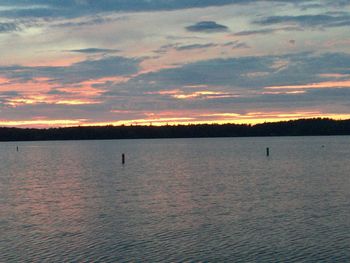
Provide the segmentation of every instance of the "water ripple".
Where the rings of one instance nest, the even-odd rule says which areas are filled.
[[[350,176],[350,152],[347,142],[349,137],[300,137],[294,138],[245,138],[177,140],[99,141],[81,142],[31,142],[21,143],[21,153],[13,153],[13,144],[3,145],[0,158],[3,169],[0,178],[0,262],[350,262]],[[122,167],[119,158],[121,153],[127,153],[127,164]],[[275,154],[267,158],[263,154],[267,144]],[[328,144],[328,151],[315,152],[316,146]]]

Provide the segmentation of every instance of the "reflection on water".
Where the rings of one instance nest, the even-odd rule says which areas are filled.
[[[246,138],[102,141],[1,143],[0,156],[1,167],[0,184],[0,262],[41,261],[98,261],[102,262],[131,261],[144,262],[167,261],[224,261],[341,262],[350,261],[350,162],[350,137],[298,137],[294,138]],[[121,164],[121,153],[127,153],[126,166]],[[270,157],[265,156],[265,147],[270,147]]]

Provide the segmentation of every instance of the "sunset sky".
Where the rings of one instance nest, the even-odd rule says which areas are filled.
[[[267,1],[249,0],[0,0],[0,126],[35,127],[47,127],[83,125],[130,124],[227,123],[251,123],[313,117],[350,118],[350,0],[271,0]]]

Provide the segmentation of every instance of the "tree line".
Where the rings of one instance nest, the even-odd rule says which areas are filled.
[[[96,127],[96,126],[40,129],[28,128],[0,128],[0,141],[28,141],[51,140],[86,140],[109,139],[139,139],[162,138],[190,138],[213,137],[244,137],[267,136],[306,136],[329,135],[350,135],[350,120],[336,120],[325,118],[316,118],[314,119],[303,119],[288,121],[265,123],[253,125],[245,124],[215,124],[185,125],[145,126],[110,126]]]

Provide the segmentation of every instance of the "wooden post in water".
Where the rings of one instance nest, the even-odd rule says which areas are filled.
[[[270,150],[268,146],[266,149],[266,156],[269,156],[270,154]]]
[[[17,153],[19,151],[19,147],[17,145],[16,149]]]
[[[122,157],[122,163],[124,166],[125,162],[125,154],[123,152]]]

